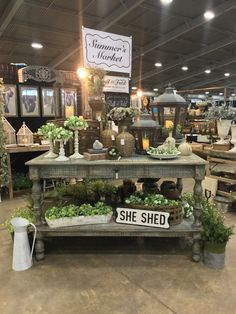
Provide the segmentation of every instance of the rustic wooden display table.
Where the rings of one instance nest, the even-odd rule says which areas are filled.
[[[26,163],[29,167],[30,178],[34,181],[32,190],[34,199],[34,209],[36,213],[38,230],[36,242],[36,257],[39,261],[44,258],[44,237],[67,236],[124,236],[161,237],[180,237],[189,236],[193,237],[192,257],[194,261],[198,262],[201,258],[200,242],[202,229],[200,220],[201,212],[202,180],[204,179],[206,161],[193,154],[191,156],[178,158],[173,160],[160,160],[152,159],[146,156],[135,156],[131,158],[123,158],[113,161],[109,160],[99,161],[87,161],[83,159],[60,162],[46,159],[40,156]],[[194,220],[190,221],[184,220],[181,224],[165,229],[158,228],[116,224],[115,222],[106,224],[89,225],[51,229],[43,222],[41,208],[41,190],[40,179],[76,178],[111,179],[150,178],[177,178],[177,185],[181,193],[182,190],[182,178],[194,178],[195,182],[194,189],[195,202],[194,215]]]

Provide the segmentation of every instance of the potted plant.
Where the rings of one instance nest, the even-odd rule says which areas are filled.
[[[140,114],[140,110],[136,108],[115,107],[107,114],[108,120],[110,120],[114,121],[116,125],[118,125],[119,130],[119,134],[121,132],[123,127],[126,127],[128,131],[133,122],[133,118],[139,115]]]
[[[224,217],[222,213],[218,210],[211,204],[209,202],[205,202],[203,209],[202,216],[203,231],[204,249],[204,264],[211,268],[215,268],[219,269],[224,267],[225,261],[225,251],[226,245],[230,237],[233,233],[234,226],[226,226],[224,222]]]
[[[88,126],[88,124],[86,120],[84,120],[82,116],[79,117],[75,116],[71,116],[64,122],[64,126],[74,131],[74,154],[69,157],[72,159],[84,158],[83,157],[79,152],[79,139],[78,134],[79,130],[85,130]]]
[[[73,135],[72,131],[66,130],[65,128],[61,127],[57,127],[53,132],[54,140],[59,142],[60,144],[59,157],[58,157],[54,160],[59,161],[65,161],[69,160],[69,158],[65,156],[64,144],[71,138],[73,137]]]
[[[223,106],[213,106],[210,108],[208,110],[205,114],[205,117],[209,120],[215,120],[217,123],[217,127],[218,135],[221,139],[215,143],[218,144],[226,144],[229,142],[225,141],[225,139],[228,135],[232,120],[236,119],[236,112],[230,107],[226,105],[221,105]]]
[[[49,227],[54,228],[60,227],[80,225],[91,224],[106,223],[110,222],[112,215],[112,208],[106,205],[102,202],[98,202],[93,206],[90,204],[83,204],[79,207],[72,204],[61,207],[53,207],[48,209],[45,214],[45,219],[49,226]]]
[[[105,71],[101,69],[97,68],[90,68],[89,70],[89,74],[87,77],[88,98],[89,105],[93,111],[97,112],[98,111],[102,111],[104,103],[103,91]]]
[[[8,182],[9,176],[7,160],[6,145],[6,138],[4,129],[3,124],[2,115],[3,117],[4,108],[3,93],[5,89],[4,88],[3,81],[0,77],[0,203],[1,201],[1,191],[2,187],[6,185]]]
[[[58,155],[54,153],[53,148],[53,142],[55,138],[55,131],[57,127],[54,123],[46,123],[46,124],[39,128],[37,134],[43,137],[44,138],[49,140],[49,152],[45,155],[43,156],[46,158],[56,158]]]

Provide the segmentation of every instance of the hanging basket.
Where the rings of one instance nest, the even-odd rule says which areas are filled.
[[[102,111],[104,103],[102,98],[100,97],[95,98],[91,97],[90,96],[88,102],[91,109],[96,112],[101,111]]]

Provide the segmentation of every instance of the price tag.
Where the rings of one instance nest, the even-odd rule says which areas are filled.
[[[114,133],[112,136],[111,134],[111,140],[114,141],[115,139]]]
[[[120,142],[121,145],[125,145],[125,139],[121,139]]]

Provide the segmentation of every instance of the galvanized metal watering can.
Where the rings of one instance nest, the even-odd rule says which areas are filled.
[[[13,255],[12,268],[16,271],[22,271],[27,269],[31,267],[32,265],[32,256],[34,248],[35,240],[37,231],[35,225],[31,223],[26,219],[21,217],[16,217],[11,220],[11,223],[14,229],[14,236]],[[31,252],[28,238],[27,227],[30,225],[32,225],[34,229],[34,235],[32,247]]]

